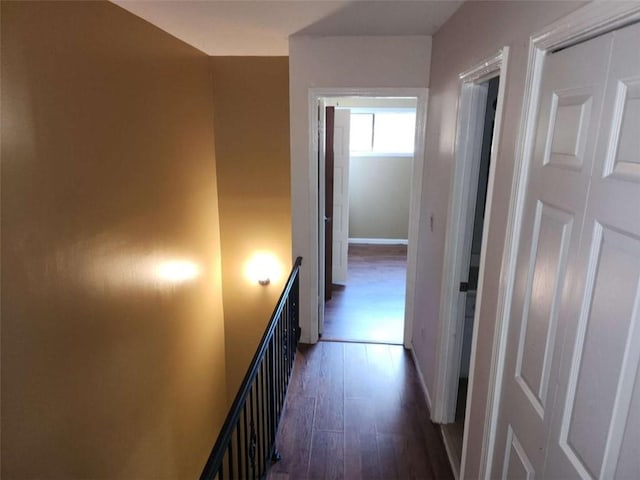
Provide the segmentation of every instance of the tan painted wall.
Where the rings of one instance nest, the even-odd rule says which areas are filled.
[[[108,2],[2,3],[2,403],[2,479],[48,478],[195,478],[201,471],[226,411],[219,241],[210,64],[203,54]]]
[[[409,211],[411,179],[413,161],[413,157],[386,156],[351,156],[349,171],[349,238],[388,239],[408,239]]]
[[[254,353],[279,296],[291,266],[291,237],[288,57],[214,57],[212,61],[214,84],[216,148],[222,251],[222,264],[228,391],[230,398],[235,395]],[[265,287],[249,281],[244,274],[245,264],[255,251],[272,252],[280,264],[281,274]]]

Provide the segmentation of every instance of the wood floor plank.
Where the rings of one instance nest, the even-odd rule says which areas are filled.
[[[312,438],[314,415],[316,399],[312,397],[306,397],[289,392],[285,410],[276,441],[276,447],[281,453],[282,459],[270,469],[275,473],[287,473],[294,474],[307,471],[309,462]]]
[[[289,387],[289,392],[309,397],[316,397],[319,385],[318,379],[320,374],[320,367],[321,363],[318,358],[321,354],[321,344],[310,345],[302,344],[298,346],[294,367],[295,373],[292,378]]]
[[[404,406],[398,401],[392,405],[387,403],[378,402],[376,406],[376,429],[377,433],[386,434],[395,434],[414,437],[422,437],[423,435],[415,407]]]
[[[365,398],[345,398],[345,431],[352,431],[361,433],[376,434],[376,401],[370,397]]]
[[[370,480],[383,479],[380,467],[376,434],[374,433],[365,433],[354,430],[347,429],[345,433],[345,478],[352,480]]]
[[[318,344],[321,349],[320,362],[320,374],[317,380],[318,386],[314,427],[317,430],[340,432],[344,432],[344,349],[342,343],[332,342],[322,342]]]
[[[312,449],[309,468],[307,477],[311,479],[336,480],[344,479],[344,438],[343,433],[322,431],[315,431],[313,435],[312,444]]]
[[[426,401],[424,402],[425,408],[418,408],[414,410],[416,420],[415,425],[420,427],[421,435],[425,442],[425,451],[428,456],[436,478],[453,478],[448,456],[445,449],[440,429],[440,425],[431,422],[430,414],[426,406]]]
[[[453,479],[440,434],[439,426],[432,424],[411,356],[399,347],[383,345],[361,345],[330,342],[321,342],[314,346],[301,346],[302,357],[296,359],[291,387],[277,442],[283,459],[270,473],[287,475],[291,479],[301,480],[309,478],[386,479],[424,478]]]
[[[403,340],[405,296],[407,246],[369,245],[351,245],[349,249],[348,264],[348,280],[346,286],[339,286],[333,290],[332,299],[325,303],[325,318],[323,338],[329,340],[393,343],[400,344]]]
[[[428,418],[420,423],[423,429],[423,434],[426,441],[426,452],[428,456],[434,473],[434,477],[440,479],[453,479],[453,475],[449,461],[442,438],[439,425],[433,424]]]
[[[384,345],[367,345],[368,364],[369,368],[368,373],[372,376],[371,380],[375,385],[375,415],[376,429],[378,433],[395,434],[414,434],[417,428],[413,423],[413,410],[405,408],[402,401],[403,395],[403,390],[406,386],[393,363],[390,353],[390,346]]]
[[[401,380],[397,378],[389,351],[389,345],[373,344],[367,344],[366,347],[368,368],[366,372],[376,391],[376,394],[381,393],[386,393],[390,391],[394,391],[397,386],[402,384]]]
[[[385,479],[400,479],[404,480],[415,479],[430,479],[435,478],[427,454],[426,456],[421,444],[411,437],[402,435],[384,434],[378,434],[377,438],[378,442],[378,449],[380,453],[381,463],[382,474]]]
[[[367,373],[368,367],[366,345],[357,343],[344,343],[344,358],[349,360],[345,362],[345,398],[361,398],[370,396],[374,391],[372,388],[372,383]]]

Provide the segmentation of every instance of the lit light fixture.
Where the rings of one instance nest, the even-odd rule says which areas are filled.
[[[270,284],[272,280],[278,278],[281,272],[281,268],[277,259],[272,253],[266,252],[256,252],[248,261],[245,268],[245,273],[248,279],[253,282],[256,282],[260,285],[265,286]]]

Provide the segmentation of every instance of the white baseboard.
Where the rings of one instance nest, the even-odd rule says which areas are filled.
[[[460,464],[455,462],[455,456],[453,453],[453,446],[447,430],[440,425],[441,434],[445,448],[452,471],[455,480],[460,480]]]
[[[412,345],[410,350],[413,360],[420,382],[427,405],[429,409],[430,417],[432,410],[432,403],[430,394],[427,386],[422,372],[418,361],[415,355],[413,345]]]
[[[460,474],[460,465],[456,465],[453,454],[451,442],[441,424],[440,427],[441,434],[447,455],[455,480],[459,480]],[[431,397],[418,361],[415,355],[413,345],[412,345],[410,350],[417,373],[419,378],[423,393],[429,409],[430,415],[432,411],[432,406]]]
[[[392,239],[370,238],[349,238],[348,242],[351,246],[352,244],[357,245],[408,245],[408,239]]]

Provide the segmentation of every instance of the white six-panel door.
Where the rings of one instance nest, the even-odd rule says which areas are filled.
[[[640,26],[632,26],[546,56],[542,77],[534,150],[529,176],[513,294],[492,477],[509,478],[640,478],[640,383],[638,366],[640,357],[640,48]]]
[[[350,154],[349,149],[350,127],[350,109],[336,109],[334,121],[334,188],[333,211],[333,248],[332,281],[337,284],[345,284],[347,280],[349,209],[349,164]]]

